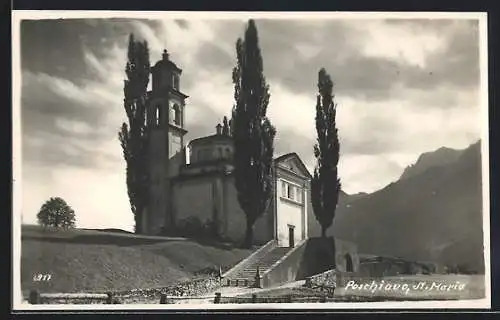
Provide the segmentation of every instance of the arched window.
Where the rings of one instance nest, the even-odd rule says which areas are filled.
[[[177,90],[179,90],[179,75],[174,73],[173,76],[172,82],[173,84],[173,88]]]
[[[179,126],[181,126],[181,111],[179,105],[175,104],[174,104],[172,108],[172,111],[173,123]]]

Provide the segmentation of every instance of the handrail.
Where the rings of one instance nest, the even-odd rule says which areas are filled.
[[[293,253],[304,245],[307,241],[307,239],[303,239],[298,243],[297,244],[294,248],[289,251],[281,258],[277,261],[269,268],[265,271],[262,273],[261,277],[263,277],[273,270],[275,268],[283,261]]]

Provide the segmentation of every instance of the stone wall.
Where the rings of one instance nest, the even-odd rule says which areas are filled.
[[[212,177],[204,178],[202,178],[184,181],[176,183],[174,189],[176,223],[182,221],[191,217],[195,217],[204,222],[210,219],[213,219],[213,209],[214,205],[213,200],[213,188],[214,180]]]
[[[192,280],[167,287],[144,289],[137,289],[125,291],[119,291],[111,292],[113,299],[113,304],[156,303],[160,302],[161,294],[165,294],[169,297],[200,297],[213,294],[220,289],[221,283],[219,277],[214,275],[209,277]],[[107,304],[107,294],[101,293],[82,293],[75,297],[74,294],[62,294],[40,295],[40,302],[43,304]]]
[[[338,272],[336,269],[332,269],[317,275],[316,275],[306,278],[306,281],[305,286],[311,288],[327,286],[328,287],[336,287],[337,285],[337,276]]]
[[[332,269],[316,275],[311,276],[306,278],[305,286],[309,288],[319,288],[317,287],[324,288],[322,287],[331,288],[344,287],[349,280],[359,279],[359,274],[355,272],[343,272],[337,269]]]
[[[305,251],[297,272],[297,280],[305,279],[306,277],[316,275],[329,270],[335,269],[335,244],[333,238],[326,238],[316,237],[307,239]]]
[[[268,287],[277,286],[289,282],[300,280],[298,277],[299,273],[300,265],[302,264],[303,258],[307,243],[306,241],[300,243],[293,249],[284,256],[282,261],[277,265],[273,268],[267,271],[262,275],[261,284],[264,288]]]
[[[158,299],[162,293],[168,296],[202,296],[211,293],[221,287],[221,283],[218,275],[205,278],[197,279],[162,288],[141,289],[137,289],[125,292],[118,292],[114,295],[126,302],[126,300],[135,297],[150,298],[154,297]]]
[[[221,287],[220,279],[217,277],[212,277],[204,279],[200,279],[183,283],[170,287],[168,287],[161,291],[161,293],[165,293],[168,296],[199,296],[207,294],[212,292],[217,289]]]
[[[379,257],[378,259],[374,258],[370,260],[361,262],[359,266],[359,271],[362,276],[369,277],[377,277],[392,276],[416,274],[432,274],[438,271],[436,264],[428,263],[422,263],[411,261],[407,261],[395,258]]]

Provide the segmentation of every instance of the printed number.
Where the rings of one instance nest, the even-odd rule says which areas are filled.
[[[51,280],[51,274],[42,274],[38,273],[40,274],[36,274],[33,276],[33,280],[34,282],[49,281]]]

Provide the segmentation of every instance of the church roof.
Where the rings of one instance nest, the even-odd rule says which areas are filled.
[[[312,176],[307,168],[296,152],[292,152],[280,156],[274,159],[275,163],[280,163],[290,159],[294,158],[297,160],[296,162],[300,168],[300,169],[306,173],[309,178],[312,178]]]
[[[231,140],[233,139],[229,136],[220,134],[214,134],[212,135],[206,136],[194,139],[189,142],[189,145],[196,143],[212,141],[221,140],[226,141]]]
[[[164,50],[162,55],[162,59],[159,60],[153,67],[153,69],[157,69],[160,68],[165,65],[166,66],[168,66],[179,72],[182,72],[182,68],[181,70],[174,62],[169,59],[169,55],[167,51],[168,50]]]
[[[155,69],[160,68],[165,65],[165,66],[169,66],[175,70],[179,72],[183,71],[173,62],[169,60],[168,61],[160,60],[152,67]]]

